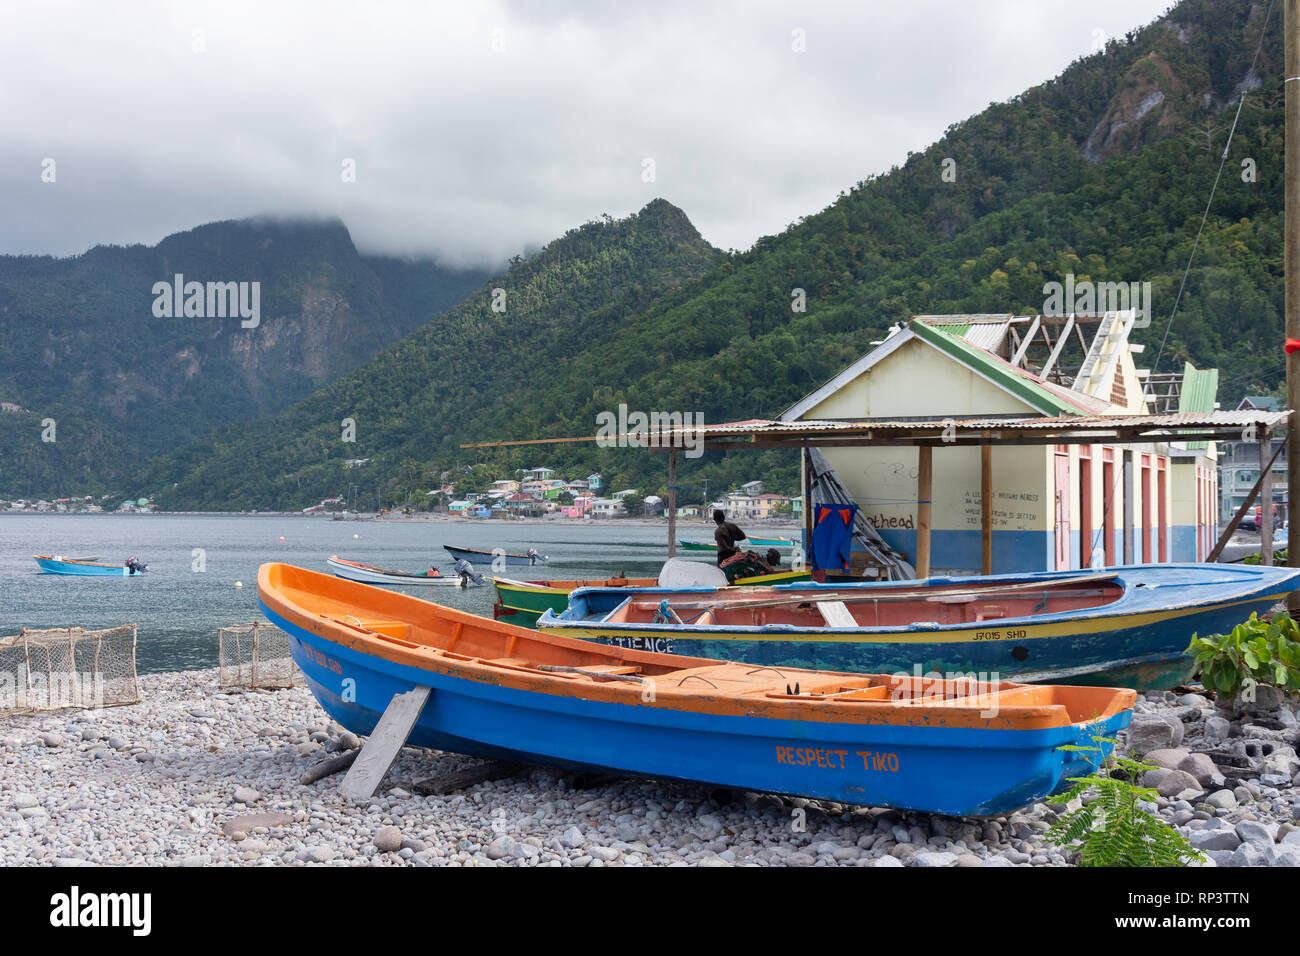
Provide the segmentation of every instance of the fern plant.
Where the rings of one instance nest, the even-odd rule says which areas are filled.
[[[1157,867],[1182,866],[1205,859],[1182,834],[1141,807],[1140,802],[1154,802],[1158,795],[1154,789],[1140,786],[1136,783],[1139,774],[1156,767],[1127,757],[1112,755],[1109,759],[1100,760],[1092,775],[1068,779],[1072,788],[1048,799],[1052,803],[1069,803],[1078,799],[1081,805],[1077,809],[1066,812],[1044,835],[1045,841],[1064,848],[1079,850],[1078,866],[1090,867]],[[1113,738],[1094,737],[1098,747],[1069,746],[1061,749],[1093,751],[1102,756],[1113,747]]]

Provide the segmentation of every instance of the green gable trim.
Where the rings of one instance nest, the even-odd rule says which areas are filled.
[[[908,326],[917,336],[946,354],[986,377],[1039,411],[1052,416],[1070,415],[1079,416],[1084,414],[1083,410],[1058,398],[1055,394],[1016,372],[993,356],[944,329],[931,326],[922,321],[914,321]]]

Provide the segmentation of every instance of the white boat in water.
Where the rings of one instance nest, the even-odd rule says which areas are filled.
[[[419,572],[409,572],[382,568],[344,559],[337,556],[330,556],[326,561],[336,576],[349,580],[365,583],[406,585],[464,587],[461,575],[442,575],[435,569]]]

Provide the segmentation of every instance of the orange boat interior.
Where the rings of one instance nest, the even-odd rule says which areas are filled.
[[[464,678],[564,695],[636,702],[651,679],[657,701],[678,710],[706,700],[714,710],[751,715],[828,719],[823,708],[850,705],[894,712],[903,707],[924,721],[916,709],[942,705],[949,725],[988,726],[979,714],[995,709],[1000,726],[1045,727],[1093,720],[1132,706],[1133,692],[1102,688],[931,679],[897,675],[851,674],[768,667],[631,650],[521,628],[404,595],[282,564],[267,564],[259,572],[259,595],[272,609],[330,641],[404,665],[454,672]]]
[[[618,576],[600,580],[566,580],[530,581],[525,583],[569,592],[582,587],[654,587],[658,585],[657,579],[651,578],[630,578]]]
[[[1009,618],[1031,617],[1104,606],[1117,601],[1124,589],[1111,575],[1045,586],[1040,583],[1029,588],[1013,584],[1002,588],[961,585],[929,586],[923,591],[912,588],[857,590],[793,590],[747,589],[716,598],[704,594],[652,593],[630,597],[601,620],[611,623],[665,623],[695,625],[745,626],[788,625],[802,627],[898,627],[923,622],[945,625],[970,624]],[[666,617],[660,606],[665,599],[672,613]]]

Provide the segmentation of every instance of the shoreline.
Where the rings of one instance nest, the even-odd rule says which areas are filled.
[[[0,511],[0,517],[110,517],[128,519],[148,517],[277,518],[325,519],[330,521],[398,523],[415,521],[472,525],[510,526],[519,525],[553,525],[563,527],[592,527],[596,526],[627,527],[660,527],[666,530],[669,522],[663,518],[631,518],[627,517],[591,519],[559,518],[474,518],[432,513],[419,513],[411,515],[386,515],[364,514],[335,519],[331,513],[304,514],[300,512],[212,512],[160,511],[144,513],[94,512],[18,512]],[[802,531],[802,525],[792,521],[764,519],[738,522],[745,528],[796,531]],[[677,519],[676,528],[711,529],[715,526],[711,520],[693,519]]]
[[[948,867],[1071,866],[1072,855],[1042,841],[1060,809],[1040,803],[1003,817],[976,820],[716,789],[701,785],[575,773],[539,767],[446,793],[419,796],[417,781],[479,764],[473,757],[404,747],[373,798],[354,804],[338,793],[339,776],[304,785],[299,776],[323,759],[358,745],[358,739],[329,720],[305,687],[263,691],[218,688],[216,669],[143,675],[142,703],[102,710],[53,712],[0,719],[0,758],[7,784],[0,796],[0,865],[337,866],[888,866]],[[1165,692],[1138,698],[1133,728],[1120,734],[1121,751],[1131,746],[1160,765],[1180,761],[1194,772],[1164,769],[1154,813],[1208,852],[1208,866],[1300,865],[1300,783],[1285,776],[1295,751],[1278,747],[1255,768],[1226,781],[1205,757],[1189,765],[1183,754],[1256,738],[1280,740],[1285,733],[1243,717],[1231,727],[1200,695]],[[1286,703],[1287,723],[1296,723],[1293,703]]]

